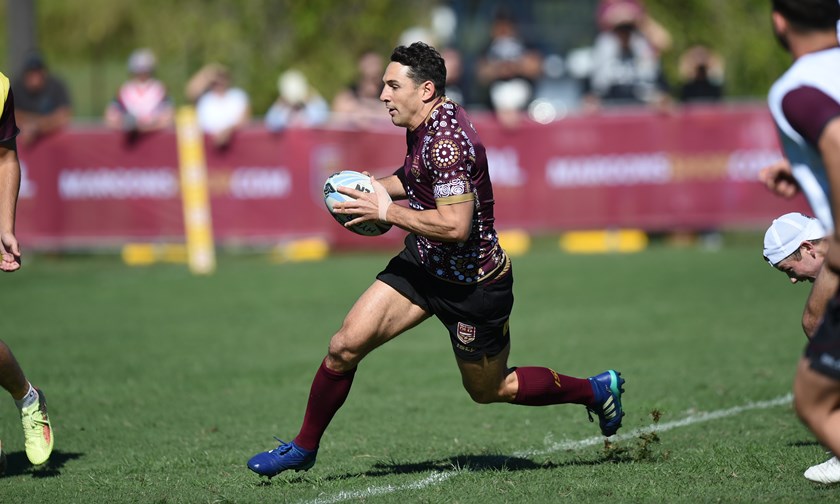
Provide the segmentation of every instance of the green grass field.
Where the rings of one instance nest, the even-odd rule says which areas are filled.
[[[113,257],[30,258],[19,273],[2,276],[2,338],[11,346],[33,382],[46,390],[57,446],[48,466],[34,471],[26,461],[17,412],[11,399],[0,400],[0,433],[10,466],[0,481],[0,502],[84,503],[419,502],[443,503],[630,502],[814,502],[837,499],[837,489],[808,483],[801,472],[828,457],[795,416],[788,400],[794,368],[805,341],[798,323],[808,286],[791,286],[760,259],[760,236],[730,240],[721,251],[655,246],[640,254],[585,256],[564,255],[546,241],[514,261],[516,305],[513,312],[511,365],[545,365],[565,374],[585,377],[615,366],[627,378],[624,427],[608,446],[581,406],[529,407],[473,404],[462,388],[446,334],[439,322],[432,319],[373,353],[362,363],[349,398],[324,437],[317,465],[307,473],[284,474],[266,483],[246,469],[245,462],[253,453],[276,446],[273,435],[289,440],[299,428],[312,377],[341,318],[389,258],[381,254],[342,255],[318,263],[274,264],[261,257],[222,256],[217,274],[207,278],[191,277],[184,266],[164,265],[132,270]]]

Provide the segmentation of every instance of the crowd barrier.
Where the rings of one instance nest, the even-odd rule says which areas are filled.
[[[770,194],[757,180],[757,170],[780,157],[775,129],[764,105],[688,107],[667,114],[641,111],[572,117],[548,125],[526,124],[514,130],[502,128],[489,116],[476,116],[476,126],[488,152],[495,195],[497,227],[538,233],[582,229],[638,228],[649,231],[695,231],[737,227],[764,228],[775,216],[788,211],[808,211],[804,199],[784,200]],[[177,142],[174,130],[133,138],[106,129],[76,127],[19,150],[23,173],[18,212],[17,234],[27,247],[52,249],[118,246],[129,241],[182,241],[184,231],[179,182]],[[329,174],[344,169],[367,170],[380,177],[401,166],[405,153],[404,129],[388,125],[377,130],[294,129],[274,134],[256,126],[238,133],[229,149],[219,150],[206,143],[206,158],[214,238],[219,245],[256,245],[306,237],[322,237],[335,246],[392,246],[404,236],[396,229],[379,238],[358,237],[340,227],[326,212],[322,199],[322,184]]]

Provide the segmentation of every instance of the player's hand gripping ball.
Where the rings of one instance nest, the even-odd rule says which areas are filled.
[[[370,177],[356,171],[345,170],[329,176],[324,185],[324,201],[328,210],[335,220],[344,227],[345,223],[354,219],[356,215],[340,214],[333,213],[333,204],[353,200],[352,197],[338,192],[336,188],[344,186],[363,192],[373,193],[374,189],[370,182]],[[367,221],[345,228],[355,233],[366,236],[378,236],[388,231],[393,226],[388,223],[373,221]]]

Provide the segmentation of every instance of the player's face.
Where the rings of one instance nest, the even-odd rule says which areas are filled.
[[[792,283],[805,282],[813,282],[819,272],[823,262],[823,257],[812,255],[805,250],[801,250],[802,254],[800,260],[793,257],[786,258],[775,267],[786,274]]]
[[[414,130],[425,120],[425,103],[423,99],[423,88],[414,83],[407,75],[409,68],[397,62],[391,62],[386,68],[383,80],[384,86],[379,98],[385,105],[391,117],[392,124]]]

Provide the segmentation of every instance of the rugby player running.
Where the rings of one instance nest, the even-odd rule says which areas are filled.
[[[394,49],[383,78],[384,85],[380,98],[395,125],[406,129],[407,153],[404,163],[392,176],[372,180],[375,191],[369,194],[342,187],[339,191],[357,199],[336,205],[336,212],[356,216],[347,226],[366,221],[387,222],[408,231],[404,250],[394,257],[352,307],[338,332],[330,340],[328,353],[314,376],[301,430],[292,441],[253,456],[246,465],[255,473],[270,477],[289,469],[306,470],[314,465],[322,435],[348,395],[359,363],[371,351],[434,315],[447,328],[464,387],[474,401],[482,404],[500,402],[536,406],[570,403],[581,404],[598,417],[601,431],[606,437],[615,434],[624,416],[621,401],[623,379],[617,371],[609,370],[587,379],[562,375],[546,367],[507,367],[510,348],[509,317],[513,304],[511,261],[499,244],[494,225],[494,203],[485,149],[463,108],[445,97],[446,72],[443,59],[433,47],[418,42]],[[392,205],[392,199],[408,199],[408,206]]]

